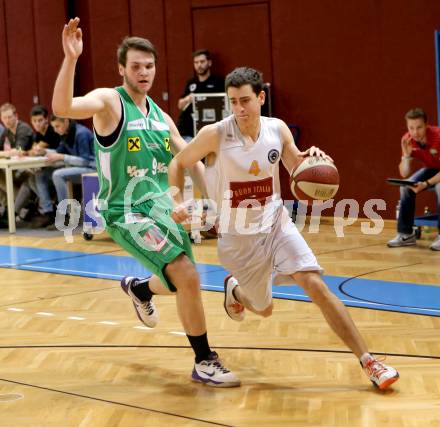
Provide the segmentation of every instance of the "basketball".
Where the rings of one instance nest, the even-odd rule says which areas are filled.
[[[310,156],[304,159],[292,173],[290,179],[290,186],[293,196],[298,200],[304,200],[308,201],[319,200],[327,200],[333,198],[337,192],[339,187],[339,174],[337,169],[332,161],[320,157]]]

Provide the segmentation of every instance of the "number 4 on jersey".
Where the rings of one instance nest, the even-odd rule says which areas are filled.
[[[251,174],[255,176],[257,176],[259,175],[261,171],[259,167],[258,161],[254,160],[253,160],[250,167],[248,171],[250,175]]]

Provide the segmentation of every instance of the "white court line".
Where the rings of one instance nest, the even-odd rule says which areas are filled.
[[[224,286],[211,285],[201,284],[201,287],[205,289],[219,289],[223,291],[224,290]]]
[[[101,321],[97,323],[100,323],[98,324],[113,325],[118,325],[118,323],[113,321]]]
[[[80,321],[81,320],[85,320],[85,318],[84,317],[74,316],[69,316],[68,319],[72,320],[76,320]]]
[[[10,402],[12,401],[19,400],[25,397],[24,396],[24,395],[20,393],[7,393],[3,394],[0,394],[0,403]]]
[[[74,275],[80,275],[80,273],[86,275],[90,275],[94,277],[111,277],[119,279],[120,279],[124,276],[105,273],[96,273],[89,271],[75,270],[65,269],[50,267],[46,267],[30,265],[23,264],[21,267],[25,267],[30,268],[33,270],[53,271],[69,273],[77,273]]]
[[[170,331],[169,333],[171,334],[185,336],[186,334],[185,332],[175,331]]]
[[[142,330],[151,330],[154,329],[146,326],[135,326],[132,328]]]
[[[28,259],[25,261],[29,263],[47,261],[46,259],[42,258],[30,258],[32,259]]]
[[[304,299],[308,299],[308,297],[302,294],[293,294],[289,293],[273,292],[273,296],[282,295],[288,296],[301,298]]]
[[[411,307],[399,307],[395,305],[389,304],[369,302],[355,300],[343,299],[339,299],[343,302],[354,304],[364,305],[368,306],[369,305],[381,307],[386,307],[398,309],[400,313],[401,312],[406,313],[406,311],[401,311],[400,309],[404,309],[416,311],[436,312],[436,313],[440,312],[440,309],[431,309],[433,308],[428,309],[410,306]],[[309,297],[299,294],[295,294],[275,292],[274,291],[273,296],[286,295],[284,296],[295,297],[300,298],[304,300],[310,301]],[[351,308],[356,308],[355,306]]]
[[[7,308],[7,311],[19,312],[23,312],[25,310],[20,308],[16,308],[10,307],[12,308]]]
[[[38,312],[35,314],[39,315],[44,316],[54,316],[54,314],[49,312]]]
[[[406,310],[419,311],[436,312],[436,313],[440,312],[440,309],[435,309],[429,308],[429,309],[410,306],[408,307],[401,307],[391,304],[377,303],[371,302],[367,302],[355,300],[351,300],[341,299],[342,302],[346,302],[354,304],[365,305],[369,305],[381,307],[385,307],[394,308],[400,312],[405,313],[407,312],[402,310]]]

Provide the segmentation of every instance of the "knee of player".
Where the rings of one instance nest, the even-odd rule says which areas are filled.
[[[167,266],[165,270],[166,275],[176,288],[177,290],[184,285],[187,288],[192,286],[198,290],[200,285],[199,284],[199,277],[196,269],[193,263],[189,259],[186,255],[182,254],[170,263]]]
[[[330,291],[327,286],[322,279],[318,272],[302,272],[294,276],[300,286],[304,289],[308,296],[314,299],[321,298],[325,298],[330,295]]]
[[[272,315],[273,309],[273,303],[272,303],[263,310],[258,313],[263,317],[270,317]]]

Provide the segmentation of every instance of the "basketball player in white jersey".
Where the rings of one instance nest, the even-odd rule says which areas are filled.
[[[175,207],[172,215],[174,220],[179,223],[189,218],[183,199],[183,171],[203,158],[207,157],[206,178],[210,198],[215,201],[219,215],[217,224],[220,235],[218,242],[218,255],[221,262],[233,274],[225,280],[225,310],[233,320],[243,321],[246,309],[265,317],[272,314],[272,284],[298,283],[320,309],[331,328],[356,355],[369,378],[378,388],[385,389],[397,380],[399,375],[395,369],[381,363],[370,354],[363,339],[342,302],[331,292],[321,278],[322,270],[313,253],[290,219],[280,197],[278,166],[280,159],[290,173],[306,155],[328,157],[315,146],[303,152],[299,151],[286,124],[277,118],[261,117],[261,108],[265,100],[261,73],[251,68],[242,67],[234,70],[226,78],[225,86],[234,114],[217,123],[203,127],[195,139],[174,158],[169,167],[169,184],[180,189],[174,197]]]

